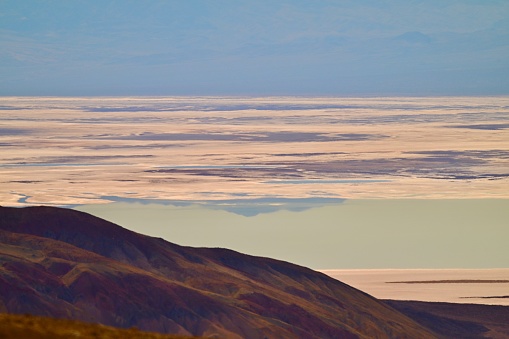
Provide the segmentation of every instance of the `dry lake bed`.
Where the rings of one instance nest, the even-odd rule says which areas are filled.
[[[322,272],[381,299],[408,300],[478,304],[504,305],[509,306],[509,269],[380,269],[358,270],[323,270]]]
[[[6,205],[50,204],[61,205],[107,203],[116,198],[183,200],[218,200],[272,198],[346,198],[350,199],[421,198],[426,199],[509,198],[509,97],[369,98],[308,98],[298,97],[243,98],[199,97],[108,98],[4,97],[0,99],[0,201]]]

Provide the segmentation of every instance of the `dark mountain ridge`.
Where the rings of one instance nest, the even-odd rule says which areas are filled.
[[[143,330],[210,337],[237,338],[434,338],[435,334],[394,309],[366,294],[323,274],[300,266],[277,260],[246,255],[226,249],[184,247],[159,239],[138,234],[106,221],[78,211],[49,207],[10,208],[0,207],[0,310],[4,312],[30,314],[81,320],[119,327],[136,327]]]

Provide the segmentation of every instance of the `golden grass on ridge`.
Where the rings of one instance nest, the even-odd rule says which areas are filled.
[[[24,315],[0,313],[0,338],[7,339],[56,339],[79,338],[86,339],[90,338],[113,339],[127,339],[131,338],[142,339],[189,339],[198,337],[188,337],[172,335],[167,335],[141,331],[135,328],[125,329],[116,328],[99,324],[86,323],[67,319],[59,319],[29,315]]]

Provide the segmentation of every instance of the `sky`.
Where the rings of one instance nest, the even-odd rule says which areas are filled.
[[[258,1],[233,0],[139,1],[34,1],[2,0],[0,6],[0,96],[49,95],[53,96],[180,95],[321,95],[327,96],[418,95],[503,95],[509,92],[509,2],[505,0],[382,0],[306,1],[302,0]]]

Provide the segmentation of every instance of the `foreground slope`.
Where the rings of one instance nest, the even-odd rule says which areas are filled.
[[[86,323],[73,320],[61,319],[28,315],[23,315],[0,313],[0,338],[5,339],[65,339],[75,337],[84,338],[82,339],[91,338],[126,339],[130,338],[141,339],[198,339],[198,337],[187,337],[146,332],[142,332],[135,328],[125,329],[120,329],[103,325]]]
[[[325,275],[303,267],[272,259],[249,256],[231,250],[183,247],[155,238],[135,233],[114,224],[81,212],[50,207],[8,208],[0,207],[0,311],[69,318],[121,327],[136,327],[143,330],[190,335],[233,338],[402,338],[410,337],[433,338],[434,334],[404,315],[366,294]]]

